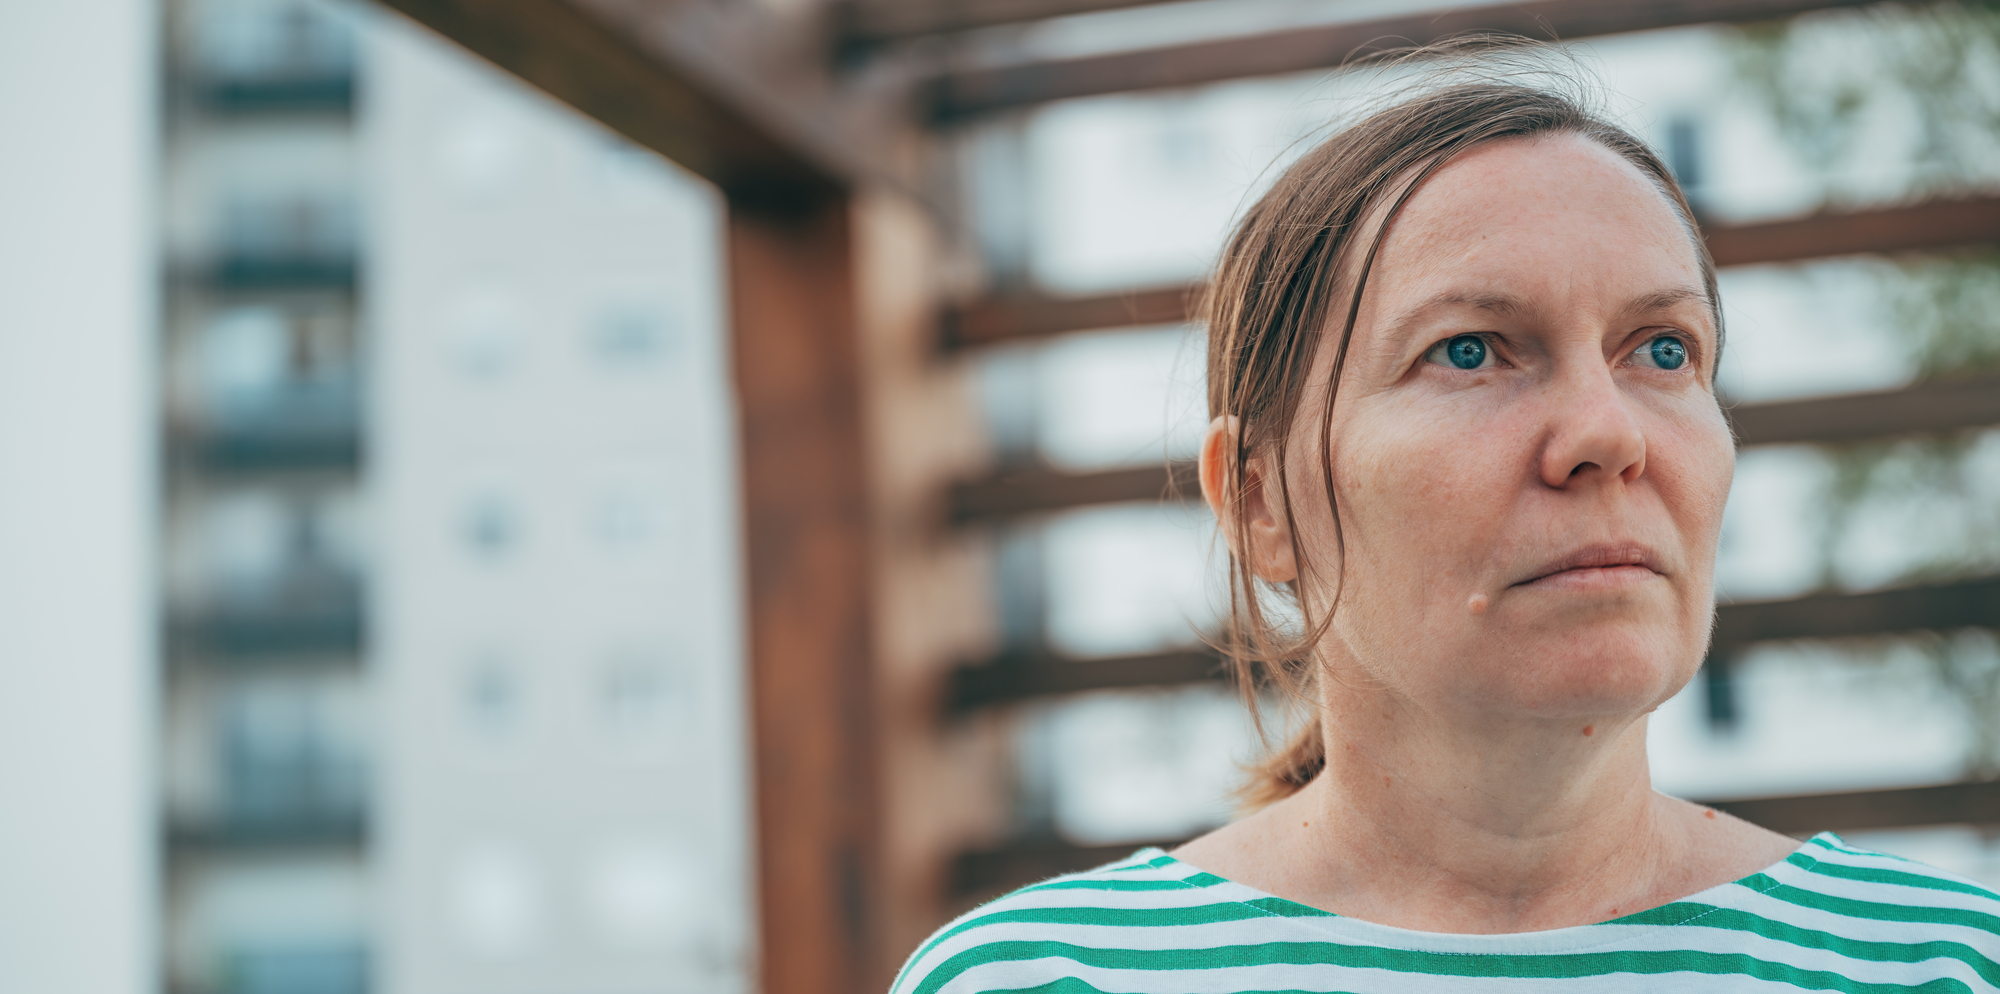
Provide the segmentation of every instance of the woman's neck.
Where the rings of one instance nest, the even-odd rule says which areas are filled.
[[[1431,930],[1462,932],[1522,931],[1599,920],[1635,910],[1662,867],[1680,862],[1686,843],[1650,788],[1643,715],[1612,723],[1538,721],[1476,727],[1458,721],[1427,721],[1380,701],[1355,701],[1356,706],[1327,711],[1323,723],[1328,752],[1326,769],[1294,800],[1301,810],[1301,842],[1324,857],[1311,862],[1356,917]],[[1363,868],[1394,868],[1388,875]]]
[[[1342,694],[1325,714],[1326,768],[1299,793],[1176,852],[1189,863],[1291,900],[1369,921],[1417,930],[1462,933],[1522,932],[1591,923],[1650,908],[1756,871],[1790,852],[1792,840],[1652,791],[1646,757],[1644,715],[1603,722],[1522,721],[1504,725],[1417,715],[1372,694]]]

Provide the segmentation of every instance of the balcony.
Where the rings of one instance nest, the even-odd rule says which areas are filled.
[[[207,416],[177,432],[176,447],[203,469],[216,472],[357,471],[363,458],[359,389],[356,377],[349,373],[311,379],[287,379],[260,390],[232,392],[211,402]]]

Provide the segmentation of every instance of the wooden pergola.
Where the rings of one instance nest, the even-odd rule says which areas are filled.
[[[760,987],[769,994],[859,994],[885,989],[902,954],[969,896],[1124,853],[1006,840],[1004,705],[1046,695],[1216,680],[1217,659],[1197,651],[1109,659],[993,658],[987,536],[995,522],[1089,504],[1160,499],[1181,465],[1076,475],[1032,470],[996,476],[960,357],[998,343],[1184,319],[1192,287],[1148,287],[1082,299],[991,289],[949,174],[953,136],[968,125],[1056,100],[1336,67],[1376,44],[1421,42],[1480,28],[1567,39],[1700,23],[1765,21],[1873,0],[1531,0],[1056,60],[969,64],[958,41],[966,31],[1143,4],[1149,0],[808,0],[763,4],[709,0],[386,0],[393,7],[715,184],[727,203],[728,303],[739,406],[761,933]],[[1970,197],[1703,231],[1723,266],[2000,244],[2000,197]],[[1920,588],[1723,607],[1713,663],[1754,642],[2000,625],[2000,578]],[[2000,377],[1861,395],[1737,407],[1731,414],[1744,445],[1851,441],[2000,423]],[[1729,805],[1781,831],[2000,821],[2000,785],[1971,784]]]

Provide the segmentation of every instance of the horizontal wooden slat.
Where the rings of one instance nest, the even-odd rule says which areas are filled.
[[[1857,254],[1939,251],[2000,243],[2000,194],[1940,198],[1913,204],[1853,210],[1825,211],[1806,216],[1751,224],[1715,224],[1704,227],[1704,236],[1719,267],[1795,262]],[[1188,322],[1204,288],[1199,282],[1167,287],[1154,287],[1087,296],[1064,296],[1017,293],[967,304],[940,317],[944,347],[972,347],[1045,338],[1074,332]]]
[[[952,713],[1037,697],[1063,695],[1089,691],[1179,685],[1222,679],[1225,673],[1220,655],[1205,647],[1127,656],[1072,659],[1045,653],[1002,659],[953,671],[946,692],[946,709]]]
[[[1768,21],[1820,9],[1866,5],[1872,0],[1533,0],[1391,16],[1372,20],[1299,27],[1167,46],[1068,58],[961,69],[941,75],[927,83],[927,101],[932,119],[947,121],[1058,100],[1115,93],[1190,86],[1227,80],[1333,68],[1385,47],[1437,41],[1470,31],[1495,31],[1562,40],[1704,23]]]
[[[1982,781],[1929,786],[1707,802],[1714,807],[1775,831],[1802,836],[1826,830],[1851,831],[1959,824],[1987,825],[2000,824],[2000,782]]]
[[[1712,652],[1730,652],[1759,642],[1842,638],[1979,627],[2000,629],[2000,576],[1858,593],[1815,594],[1797,598],[1720,604],[1717,608]],[[944,709],[948,714],[1049,696],[1101,690],[1183,685],[1225,679],[1227,672],[1218,655],[1208,649],[1187,648],[1162,653],[1081,660],[1049,654],[1005,657],[962,667],[951,674],[945,690]]]
[[[1891,634],[1920,630],[1947,630],[1969,627],[2000,627],[2000,576],[1859,593],[1828,593],[1788,599],[1723,604],[1718,607],[1714,643],[1717,652],[1764,641],[1834,638]]]
[[[1982,781],[1929,786],[1703,802],[1774,831],[1803,836],[1827,830],[1851,831],[1965,824],[1982,826],[2000,824],[2000,782]],[[1119,859],[1146,845],[1170,849],[1186,840],[1150,840],[1117,845],[1076,846],[1057,839],[1031,839],[959,854],[953,861],[948,876],[950,890],[958,903],[981,899],[1052,876],[1083,870]]]
[[[1733,406],[1728,412],[1741,446],[1805,443],[1834,444],[2000,424],[2000,374],[1988,373],[1926,382],[1893,390]],[[1101,504],[1200,498],[1197,473],[1191,461],[1090,473],[1026,470],[957,485],[949,495],[951,521],[960,524],[1001,521],[1028,515]]]
[[[792,58],[792,72],[756,72],[784,54],[786,24],[758,5],[707,6],[618,4],[599,0],[386,0],[386,4],[720,187],[733,206],[780,212],[808,210],[842,196],[859,177],[888,174],[871,142],[837,127],[845,117],[807,66]]]
[[[1150,5],[1165,0],[956,0],[947,4],[927,0],[851,0],[836,6],[837,16],[849,44],[873,45],[931,34],[965,31],[1001,25]]]
[[[1013,341],[1032,340],[1085,330],[1126,328],[1187,322],[1203,285],[1197,283],[1135,290],[1092,296],[1070,297],[1023,294],[979,302],[959,310],[947,311],[941,319],[941,333],[948,348],[975,347]]]
[[[1938,379],[1891,390],[1738,405],[1727,411],[1741,446],[1806,443],[1839,444],[2000,424],[2000,372]]]
[[[1918,203],[1857,210],[1831,210],[1801,217],[1758,223],[1707,226],[1703,234],[1718,267],[1794,262],[1858,254],[1928,251],[2000,243],[2000,195],[1970,195],[1934,199]]]
[[[1001,520],[1062,509],[1105,504],[1175,499],[1191,501],[1200,498],[1198,476],[1192,461],[1178,462],[1087,473],[1069,473],[1038,469],[1016,471],[954,487],[949,496],[951,521],[958,524]]]

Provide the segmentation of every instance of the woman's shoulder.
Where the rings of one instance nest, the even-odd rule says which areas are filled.
[[[1862,919],[1883,924],[1899,923],[1964,928],[2000,939],[2000,891],[1974,880],[1920,862],[1851,845],[1829,831],[1810,838],[1783,862],[1740,883],[1763,899],[1842,918]]]
[[[1271,898],[1180,862],[1159,849],[1148,848],[1110,864],[1028,885],[964,914],[930,936],[905,963],[890,994],[959,994],[971,991],[1008,990],[1057,985],[1074,976],[1074,968],[1092,963],[1171,954],[1171,949],[1204,946],[1203,936],[1236,921],[1325,914]]]

